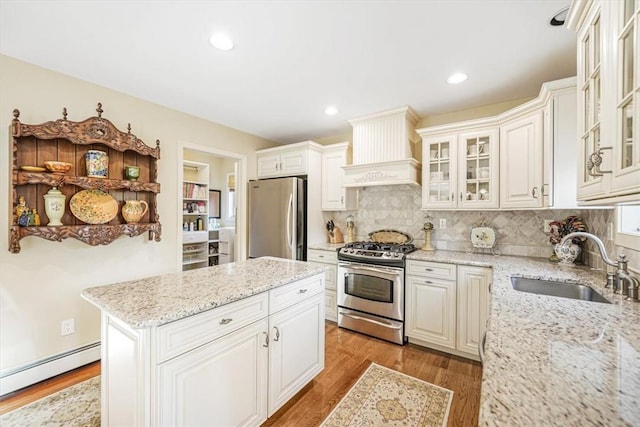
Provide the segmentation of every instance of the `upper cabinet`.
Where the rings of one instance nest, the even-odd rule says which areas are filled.
[[[575,186],[575,78],[568,78],[544,84],[537,98],[497,116],[416,130],[423,140],[423,209],[536,209],[546,207],[556,207],[571,208],[570,203],[561,202],[555,197],[564,193],[554,191],[554,185]],[[562,181],[553,179],[556,169],[561,170]],[[572,163],[566,164],[568,158]]]
[[[567,21],[569,27],[577,31],[578,105],[579,158],[578,162],[578,200],[600,204],[637,200],[640,192],[640,141],[639,135],[640,71],[638,50],[640,2],[632,0],[615,1],[596,1],[572,2]]]
[[[344,142],[345,143],[334,144],[323,147],[322,160],[322,198],[321,205],[323,211],[341,211],[357,209],[357,189],[344,187],[344,171],[343,167],[351,164],[352,153],[350,143]]]
[[[309,171],[309,150],[313,148],[317,150],[320,146],[312,142],[303,142],[295,144],[279,147],[261,150],[257,151],[257,172],[258,178],[266,178],[292,176],[307,175]]]
[[[155,148],[147,146],[132,133],[130,124],[127,132],[121,132],[109,121],[102,117],[102,105],[98,103],[98,115],[79,122],[68,121],[65,107],[62,119],[34,125],[20,123],[20,112],[15,109],[10,131],[12,140],[10,177],[12,200],[10,218],[9,250],[14,253],[20,252],[20,240],[29,235],[59,242],[68,238],[74,238],[94,246],[109,244],[122,235],[135,236],[148,232],[149,238],[160,242],[161,229],[156,199],[161,187],[157,180],[157,162],[160,157],[159,140]],[[41,167],[51,161],[65,168],[48,171]]]
[[[500,205],[504,208],[538,208],[543,206],[542,188],[543,184],[543,111],[535,111],[523,117],[504,123],[500,128],[500,168],[501,172],[500,187]]]
[[[453,209],[498,208],[499,149],[498,138],[498,127],[494,125],[481,126],[460,124],[446,127],[446,134],[430,129],[417,130],[423,139],[423,209]]]

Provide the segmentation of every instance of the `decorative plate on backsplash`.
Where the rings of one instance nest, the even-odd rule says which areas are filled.
[[[471,231],[470,239],[473,247],[476,248],[492,248],[495,246],[496,240],[495,230],[490,227],[474,227]]]
[[[71,211],[75,217],[84,222],[90,224],[103,224],[108,222],[114,218],[118,212],[118,204],[115,198],[108,193],[98,190],[82,190],[74,195],[71,199],[69,205]]]
[[[411,243],[413,240],[410,235],[400,231],[394,230],[378,230],[370,233],[368,235],[369,240],[375,242],[379,243],[402,244]]]

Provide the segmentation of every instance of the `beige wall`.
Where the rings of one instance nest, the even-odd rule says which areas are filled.
[[[0,241],[4,247],[0,249],[0,370],[16,368],[40,359],[79,347],[99,340],[99,311],[81,298],[80,293],[84,288],[176,271],[178,266],[181,225],[176,206],[179,199],[178,168],[178,142],[205,146],[246,155],[248,178],[255,176],[255,150],[275,146],[272,142],[89,83],[0,55],[0,151],[0,210],[3,224],[9,224],[8,214],[11,210],[9,190],[9,146],[8,129],[14,108],[20,109],[22,122],[33,124],[61,118],[62,107],[68,107],[68,120],[79,121],[94,115],[97,102],[103,103],[104,116],[123,131],[131,123],[133,133],[151,146],[157,138],[161,141],[161,158],[159,162],[159,181],[162,189],[158,197],[159,213],[162,226],[162,242],[153,242],[142,236],[131,238],[123,236],[108,246],[92,247],[72,238],[59,243],[33,237],[21,240],[22,251],[18,254],[8,253],[8,226],[0,226]],[[60,337],[60,320],[76,318],[76,334]]]

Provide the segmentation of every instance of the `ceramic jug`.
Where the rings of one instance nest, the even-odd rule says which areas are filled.
[[[138,223],[140,220],[146,213],[148,209],[148,203],[143,200],[127,200],[123,206],[121,210],[123,217],[127,223]]]

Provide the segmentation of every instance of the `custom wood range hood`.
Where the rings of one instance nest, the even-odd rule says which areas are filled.
[[[408,106],[370,115],[349,121],[353,128],[353,165],[343,166],[345,172],[344,187],[363,187],[367,186],[405,184],[420,185],[421,177],[421,163],[416,160],[419,138],[415,131],[415,125],[418,119],[416,113]]]

